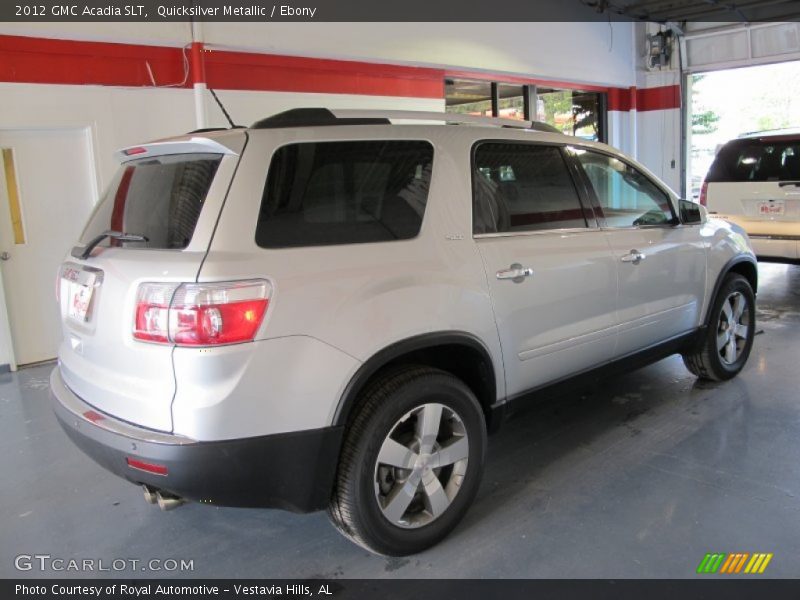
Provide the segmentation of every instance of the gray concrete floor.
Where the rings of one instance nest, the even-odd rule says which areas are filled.
[[[488,463],[479,496],[461,526],[441,545],[417,556],[403,559],[376,557],[346,541],[329,525],[323,513],[301,516],[276,511],[215,508],[191,504],[166,514],[145,503],[137,488],[107,473],[79,452],[61,431],[49,408],[47,379],[52,364],[0,376],[0,540],[0,577],[45,575],[35,570],[23,574],[13,569],[15,555],[44,554],[62,558],[142,559],[161,558],[194,559],[194,571],[182,575],[201,577],[283,577],[287,578],[498,577],[691,577],[706,552],[774,552],[765,576],[798,577],[800,568],[800,266],[761,265],[758,336],[748,366],[738,378],[723,384],[698,383],[684,368],[678,356],[605,383],[592,392],[543,403],[508,423],[490,442]],[[71,572],[50,575],[87,576]],[[146,575],[129,571],[117,575]]]

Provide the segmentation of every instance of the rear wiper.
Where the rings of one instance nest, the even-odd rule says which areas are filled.
[[[800,187],[800,181],[781,181],[783,182],[779,182],[779,187],[792,186]]]
[[[148,242],[149,240],[146,236],[138,234],[133,234],[114,231],[107,231],[92,239],[84,248],[77,248],[73,250],[73,256],[84,260],[90,257],[91,253],[95,247],[105,239],[110,238],[123,242]],[[76,255],[76,250],[81,253]]]

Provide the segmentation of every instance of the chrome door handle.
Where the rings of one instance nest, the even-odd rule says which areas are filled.
[[[515,283],[520,283],[524,281],[526,277],[530,277],[534,274],[534,270],[528,267],[524,267],[518,263],[514,263],[507,269],[497,271],[496,276],[498,280],[510,280]]]
[[[645,254],[635,249],[632,249],[629,254],[625,255],[621,257],[621,261],[627,263],[631,263],[637,265],[646,258]]]
[[[0,260],[4,261],[8,261],[11,257],[11,256],[8,252],[4,251],[5,252],[0,253]]]

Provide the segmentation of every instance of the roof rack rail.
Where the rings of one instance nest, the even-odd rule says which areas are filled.
[[[286,111],[258,121],[251,126],[252,129],[267,129],[289,127],[303,127],[333,125],[365,125],[388,124],[396,121],[429,122],[439,122],[447,124],[461,124],[535,130],[544,132],[563,133],[551,125],[542,122],[478,116],[455,113],[416,111],[391,111],[368,109],[297,108]]]
[[[490,126],[520,129],[530,129],[558,133],[562,133],[554,127],[544,122],[496,117],[487,117],[457,113],[421,111],[395,111],[351,109],[332,109],[332,113],[337,117],[352,118],[359,118],[382,117],[392,121],[423,121],[442,122],[448,124],[463,124],[483,126]]]
[[[288,110],[258,121],[252,125],[250,129],[269,129],[291,127],[302,127],[344,125],[362,125],[391,124],[387,118],[361,118],[339,117],[330,110],[325,108],[297,108]]]

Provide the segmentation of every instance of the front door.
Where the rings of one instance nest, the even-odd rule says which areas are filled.
[[[695,329],[699,323],[706,282],[706,255],[697,226],[680,224],[676,219],[676,212],[667,193],[641,171],[615,156],[582,149],[573,153],[586,174],[590,188],[594,193],[603,230],[607,236],[619,270],[619,296],[617,305],[619,324],[619,338],[616,355],[623,356]]]
[[[564,149],[558,146],[523,143],[485,142],[476,147],[473,179],[474,201],[473,217],[475,237],[485,268],[501,342],[508,395],[513,396],[607,361],[615,346],[615,305],[617,289],[617,269],[606,238],[582,203],[564,157]]]

